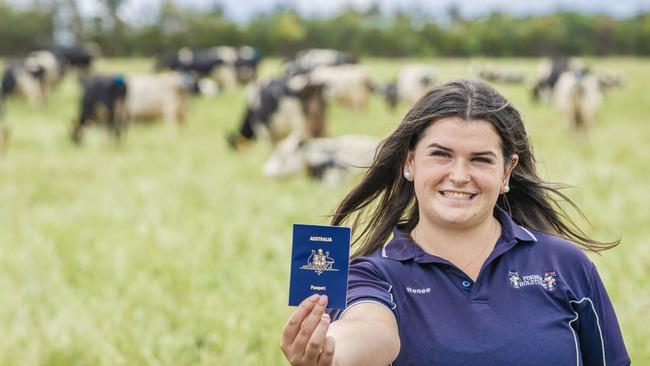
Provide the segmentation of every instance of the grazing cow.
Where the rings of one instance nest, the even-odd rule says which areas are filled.
[[[42,80],[45,74],[44,70],[41,66],[32,64],[26,64],[24,61],[14,60],[9,62],[6,66],[3,74],[1,87],[2,93],[5,97],[14,94],[19,94],[25,97],[33,105],[40,107],[44,105],[44,98],[42,88]]]
[[[433,66],[424,64],[413,64],[406,65],[400,69],[396,81],[386,86],[385,93],[388,104],[393,110],[401,100],[411,104],[418,100],[423,94],[435,84],[437,72]]]
[[[168,69],[193,73],[198,78],[210,78],[216,82],[221,88],[227,89],[235,87],[239,83],[245,83],[255,78],[257,71],[257,65],[262,57],[259,52],[250,47],[244,47],[237,49],[233,47],[222,46],[201,50],[193,51],[188,48],[182,48],[175,54],[159,54],[156,59],[156,69]]]
[[[352,54],[330,49],[309,49],[298,52],[295,56],[293,60],[288,62],[283,67],[285,75],[295,75],[309,72],[318,67],[323,66],[333,66],[347,64],[356,64],[358,59]]]
[[[310,177],[317,179],[326,183],[337,183],[349,173],[358,173],[362,172],[371,165],[380,140],[374,137],[359,135],[347,135],[331,138],[312,138],[308,139],[295,135],[291,135],[279,143],[271,156],[265,163],[263,167],[263,175],[274,178],[283,178],[306,171]]]
[[[168,69],[195,74],[197,78],[211,78],[222,87],[231,87],[235,79],[235,71],[228,67],[225,60],[217,56],[216,53],[209,50],[193,51],[188,48],[181,48],[176,54],[159,54],[156,59],[156,70]]]
[[[91,43],[87,43],[89,44],[64,47],[65,46],[54,46],[47,49],[54,53],[62,62],[66,70],[71,67],[78,69],[84,75],[90,72],[93,60],[100,55],[100,51],[98,45]]]
[[[577,58],[558,57],[551,60],[542,60],[538,66],[538,76],[532,91],[532,96],[534,101],[548,100],[552,93],[554,88],[554,87],[562,73],[566,71],[587,71],[588,69],[585,63],[581,60]]]
[[[165,73],[167,74],[143,75],[139,75],[129,76],[126,81],[128,88],[128,92],[126,98],[126,109],[130,120],[139,121],[163,118],[168,125],[176,127],[184,123],[188,107],[188,88],[192,85],[188,85],[183,75],[178,73]]]
[[[291,134],[309,137],[322,137],[325,132],[325,110],[326,105],[323,95],[323,85],[309,80],[304,74],[295,76],[278,78],[266,83],[258,83],[249,85],[248,92],[248,101],[244,118],[239,131],[229,135],[228,140],[231,147],[237,149],[257,138],[267,141],[273,145]]]
[[[65,67],[62,60],[58,58],[56,54],[50,51],[44,50],[38,50],[30,53],[28,57],[25,60],[25,67],[30,70],[42,70],[42,75],[39,79],[41,91],[44,101],[46,100],[48,95],[61,80],[64,75]]]
[[[344,64],[335,66],[321,66],[316,68],[309,73],[309,77],[312,81],[323,84],[325,88],[324,93],[325,97],[328,102],[333,102],[335,101],[354,109],[361,109],[367,107],[373,87],[369,72],[364,66],[356,64]]]
[[[565,71],[559,77],[555,85],[553,92],[553,98],[556,108],[565,113],[572,126],[580,135],[585,136],[589,126],[598,108],[602,101],[602,95],[598,77],[586,71]]]
[[[609,92],[611,89],[620,88],[624,87],[626,83],[624,77],[618,74],[601,74],[597,76],[599,80],[599,85],[603,93]]]
[[[81,111],[79,119],[73,122],[72,138],[75,143],[81,143],[83,129],[91,122],[100,123],[106,125],[116,138],[119,138],[124,127],[126,126],[127,118],[126,106],[127,86],[123,77],[119,75],[113,76],[91,76],[82,80],[83,86],[83,95],[81,103]]]
[[[503,68],[493,65],[489,64],[485,64],[481,65],[476,64],[471,66],[471,74],[486,81],[490,82],[499,83],[516,84],[520,84],[524,82],[524,74],[507,70]]]
[[[245,46],[238,49],[238,57],[236,61],[235,66],[237,73],[238,80],[241,84],[245,84],[256,79],[257,77],[257,68],[260,61],[262,57],[261,53],[257,50],[249,46]]]

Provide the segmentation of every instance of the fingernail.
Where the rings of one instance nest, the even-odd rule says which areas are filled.
[[[321,319],[327,322],[331,321],[330,320],[330,316],[326,313],[324,313],[321,317]]]
[[[327,295],[322,295],[319,300],[319,304],[321,305],[325,305],[327,302]]]
[[[319,296],[318,294],[314,294],[309,297],[309,301],[313,303],[314,302],[316,302]]]

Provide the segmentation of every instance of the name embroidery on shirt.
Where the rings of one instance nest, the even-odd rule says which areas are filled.
[[[406,289],[408,293],[419,294],[424,294],[429,293],[431,292],[431,288],[416,288],[406,287]]]
[[[554,271],[547,271],[542,275],[536,274],[524,275],[520,275],[518,271],[514,271],[510,270],[508,274],[508,278],[510,286],[516,289],[528,286],[540,286],[548,291],[553,291],[558,286],[557,273]]]

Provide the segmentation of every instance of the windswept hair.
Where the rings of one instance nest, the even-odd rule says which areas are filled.
[[[407,233],[414,229],[419,219],[418,207],[413,184],[402,176],[408,152],[413,150],[428,126],[443,118],[456,117],[466,120],[483,120],[492,123],[500,137],[505,164],[509,163],[514,153],[518,155],[518,163],[512,171],[509,183],[510,191],[497,199],[496,208],[509,213],[513,220],[523,226],[562,237],[577,244],[587,251],[598,252],[617,246],[621,240],[602,242],[593,239],[581,230],[559,203],[566,202],[581,216],[586,219],[581,210],[560,190],[568,186],[544,181],[537,175],[535,159],[520,113],[494,88],[483,82],[460,79],[432,88],[410,109],[395,131],[381,143],[373,162],[361,181],[341,202],[332,217],[331,225],[351,224],[354,235],[354,257],[368,255],[384,245],[390,237],[394,226],[400,224]]]

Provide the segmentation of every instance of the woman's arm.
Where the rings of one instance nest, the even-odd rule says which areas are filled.
[[[354,305],[346,310],[341,319],[332,323],[329,329],[328,336],[332,336],[336,343],[336,350],[334,356],[334,365],[340,366],[357,365],[387,365],[394,361],[400,351],[400,342],[397,323],[394,314],[386,307],[377,303],[369,302],[362,302]]]
[[[289,362],[293,365],[335,365],[339,366],[356,365],[380,365],[384,366],[392,362],[398,356],[400,345],[397,323],[393,314],[387,307],[374,303],[358,303],[347,310],[339,321],[330,324],[329,316],[324,313],[327,305],[327,297],[315,295],[303,301],[290,317],[282,335],[281,348]]]

